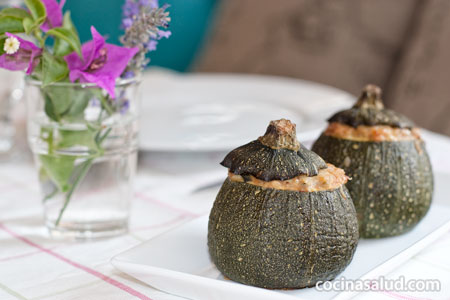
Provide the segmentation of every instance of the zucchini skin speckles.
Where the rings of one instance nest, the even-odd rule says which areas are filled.
[[[313,146],[312,150],[318,154],[326,161],[344,169],[346,173],[351,179],[346,185],[353,200],[358,217],[360,236],[364,238],[378,238],[399,235],[412,229],[426,214],[431,204],[433,189],[433,176],[430,161],[422,140],[401,141],[364,142],[354,141],[333,137],[322,134]]]
[[[285,288],[301,288],[313,286],[320,280],[330,280],[336,277],[351,261],[358,242],[358,226],[354,207],[345,185],[335,190],[314,192],[302,192],[272,189],[234,181],[227,178],[218,194],[210,215],[208,230],[208,248],[212,260],[220,271],[227,277],[235,281],[255,286],[274,289]]]

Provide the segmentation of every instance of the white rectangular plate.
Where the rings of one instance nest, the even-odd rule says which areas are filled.
[[[208,216],[203,216],[146,242],[114,257],[111,263],[118,269],[162,291],[187,298],[197,300],[230,299],[262,300],[269,299],[347,299],[355,295],[351,293],[321,292],[313,288],[297,290],[268,290],[244,285],[227,280],[226,281],[210,260],[207,248],[207,230]],[[434,204],[424,219],[410,232],[401,236],[374,240],[360,240],[352,262],[339,277],[343,276],[347,279],[372,279],[389,272],[410,258],[445,233],[450,229],[450,207]]]

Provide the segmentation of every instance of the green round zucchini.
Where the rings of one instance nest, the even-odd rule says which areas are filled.
[[[313,146],[313,150],[327,161],[344,170],[351,179],[346,185],[349,190],[355,206],[359,223],[360,236],[366,238],[378,238],[402,234],[413,228],[424,216],[430,207],[433,189],[433,177],[430,162],[422,141],[405,141],[363,142],[340,139],[322,134]]]
[[[327,180],[319,174],[321,170],[327,171],[328,165],[315,153],[302,146],[296,139],[295,124],[283,119],[271,122],[264,136],[232,151],[223,160],[222,165],[228,168],[230,176],[239,175],[242,181],[233,180],[231,176],[225,180],[211,210],[208,229],[208,248],[212,261],[225,276],[235,281],[255,286],[274,289],[291,288],[303,288],[313,286],[319,281],[331,280],[350,263],[358,243],[358,227],[355,209],[344,183],[347,179],[326,187],[310,189],[303,189],[297,186],[292,189],[276,188],[266,185],[274,180],[283,185],[283,181],[302,176],[299,180],[306,184],[310,179],[316,183],[322,184]],[[340,169],[340,176],[346,176]]]
[[[378,238],[398,235],[406,232],[413,228],[425,215],[431,204],[433,189],[433,176],[430,161],[423,141],[419,138],[403,140],[362,141],[333,136],[323,133],[313,145],[312,150],[321,156],[325,161],[343,169],[351,179],[346,185],[354,202],[359,222],[360,237],[367,238]],[[328,122],[342,124],[356,128],[360,126],[386,126],[393,129],[397,128],[410,130],[414,128],[414,123],[404,116],[384,107],[381,98],[381,89],[369,84],[363,91],[358,101],[352,108],[337,113],[330,118]]]
[[[209,252],[213,262],[224,275],[235,281],[250,285],[271,289],[292,288],[303,288],[313,286],[320,280],[324,281],[334,279],[351,261],[357,245],[358,237],[358,227],[354,208],[345,185],[336,190],[315,192],[299,192],[264,188],[242,182],[236,182],[226,179],[216,199],[210,215],[208,230],[208,242]]]

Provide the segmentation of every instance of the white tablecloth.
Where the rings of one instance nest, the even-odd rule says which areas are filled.
[[[225,177],[226,170],[217,165],[224,153],[174,155],[165,153],[150,153],[143,156],[140,162],[140,170],[135,183],[136,194],[133,202],[129,233],[119,237],[103,240],[87,242],[72,242],[52,240],[43,225],[42,211],[35,170],[31,164],[24,162],[2,162],[0,166],[0,299],[46,299],[97,299],[152,299],[157,300],[181,298],[158,291],[116,270],[109,262],[111,257],[144,241],[199,216],[209,213],[217,188],[195,193],[196,188]],[[386,274],[386,278],[397,278],[403,274],[408,278],[441,280],[443,290],[437,293],[377,292],[357,296],[358,299],[450,299],[450,232],[390,274]],[[450,184],[450,161],[446,158],[450,152],[450,139],[442,136],[426,133],[425,137],[435,170],[438,174],[437,184]],[[198,161],[196,173],[192,173],[192,161]]]

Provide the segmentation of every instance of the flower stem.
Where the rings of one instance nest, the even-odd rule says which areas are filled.
[[[75,180],[75,181],[72,185],[65,198],[65,201],[63,206],[61,209],[55,224],[55,226],[58,226],[61,220],[62,216],[68,205],[75,189],[81,181],[84,178],[93,162],[94,158],[90,158],[83,163],[82,168],[79,175]]]
[[[114,112],[114,110],[110,105],[105,97],[100,97],[100,101],[102,105],[109,115],[112,115]]]
[[[43,201],[44,203],[49,200],[53,197],[58,193],[58,189],[56,187],[53,192],[44,197]]]
[[[41,32],[40,33],[39,29],[35,29],[37,30],[34,30],[34,37],[38,40],[41,47],[42,49],[45,45],[45,42],[46,38],[43,38]]]
[[[88,159],[82,164],[81,170],[78,177],[75,180],[67,194],[66,193],[65,201],[62,208],[61,209],[55,224],[55,226],[58,226],[61,220],[62,216],[68,205],[72,196],[72,195],[76,188],[86,175],[95,158],[96,158],[104,154],[103,150],[102,152],[100,152],[95,156]],[[106,139],[110,132],[111,132],[112,128],[108,128],[108,130],[100,137],[101,136],[96,137],[96,142],[99,147],[100,147],[101,143]]]

